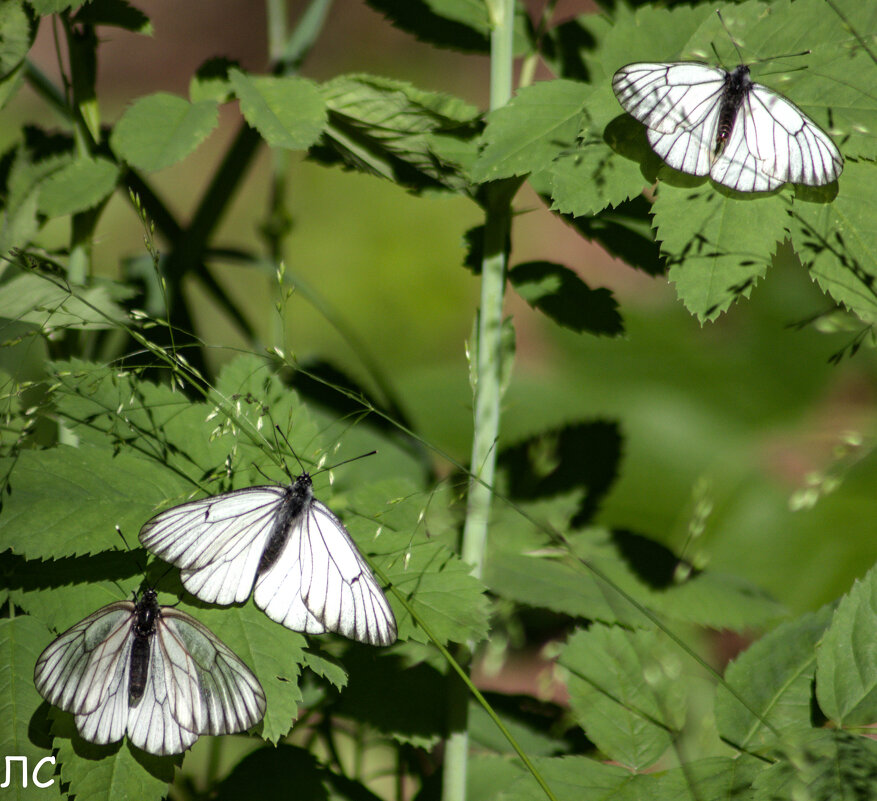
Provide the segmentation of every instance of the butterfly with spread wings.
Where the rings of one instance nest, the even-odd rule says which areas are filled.
[[[161,558],[181,568],[181,579],[187,590],[204,601],[221,604],[243,602],[253,593],[255,604],[272,619],[293,630],[313,634],[335,632],[370,645],[388,645],[396,641],[397,631],[394,614],[374,575],[340,520],[323,504],[313,497],[311,475],[304,473],[288,486],[256,486],[186,503],[158,514],[144,525],[140,533],[141,543]]]
[[[84,739],[101,745],[119,741],[126,733],[132,745],[156,755],[178,754],[193,744],[201,734],[219,735],[247,730],[264,716],[266,705],[264,690],[247,666],[206,627],[184,612],[158,604],[155,591],[148,588],[137,602],[121,601],[105,606],[64,632],[45,649],[36,663],[34,675],[35,688],[50,703],[74,714],[76,727]]]
[[[612,87],[622,107],[646,126],[646,135],[653,149],[674,169],[697,176],[709,175],[713,180],[740,192],[770,191],[786,182],[818,186],[833,182],[843,170],[843,159],[829,136],[789,100],[770,89],[751,80],[748,67],[742,64],[731,72],[696,62],[673,62],[669,63],[633,63],[619,69],[613,77]]]

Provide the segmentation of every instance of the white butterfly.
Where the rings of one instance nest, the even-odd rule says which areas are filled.
[[[843,168],[843,159],[830,137],[789,100],[764,86],[750,81],[748,67],[742,64],[730,72],[695,62],[635,63],[621,68],[613,76],[613,90],[624,109],[647,127],[647,137],[653,149],[673,168],[694,175],[709,175],[715,181],[742,192],[769,191],[787,182],[819,186],[836,180]]]
[[[180,753],[193,744],[201,734],[217,735],[247,730],[263,717],[267,703],[262,687],[247,666],[206,627],[186,613],[157,603],[155,590],[148,589],[137,602],[121,601],[105,606],[64,632],[43,651],[36,664],[33,680],[39,693],[50,703],[75,715],[75,725],[84,739],[101,744],[113,743],[127,734],[131,744],[156,755]]]
[[[254,601],[272,619],[293,630],[315,634],[331,631],[371,645],[390,645],[398,636],[394,615],[371,570],[340,520],[313,496],[311,477],[304,472],[289,487],[257,486],[183,504],[161,513],[143,525],[139,540],[156,555],[180,567],[183,585],[203,601],[224,604],[246,601],[255,586]]]

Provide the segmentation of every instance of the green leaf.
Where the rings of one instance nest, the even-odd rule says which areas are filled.
[[[618,305],[609,289],[591,289],[575,272],[564,266],[549,262],[526,262],[516,266],[509,272],[509,280],[519,294],[533,307],[541,311],[558,324],[580,333],[587,332],[597,335],[615,336],[623,333],[623,322],[617,310]]]
[[[25,247],[38,231],[37,210],[39,192],[41,184],[48,176],[72,162],[71,142],[60,137],[43,136],[42,132],[29,129],[31,140],[19,145],[15,152],[6,180],[6,195],[3,223],[0,232],[0,246],[4,252],[13,247]]]
[[[326,124],[326,110],[325,103],[315,83],[301,77],[267,77],[251,76],[233,68],[229,73],[231,84],[240,102],[242,114],[250,125],[257,130],[270,146],[298,150],[306,149],[318,139]]]
[[[111,328],[115,322],[125,320],[125,311],[116,303],[131,295],[129,288],[107,280],[95,280],[95,285],[87,288],[77,288],[75,295],[65,288],[34,274],[25,274],[16,277],[4,284],[4,292],[0,294],[0,318],[34,324],[46,335],[67,328],[90,330]]]
[[[31,23],[23,4],[18,0],[8,0],[0,5],[0,76],[6,77],[11,72],[17,68],[26,57],[34,40],[36,29]]]
[[[702,321],[715,319],[741,296],[748,297],[752,288],[763,275],[778,245],[786,236],[788,204],[782,195],[749,194],[743,195],[718,192],[706,185],[699,186],[687,176],[682,182],[691,184],[689,189],[663,184],[653,208],[658,239],[670,265],[669,277],[676,285],[677,294],[688,309]]]
[[[76,22],[99,26],[103,25],[120,28],[144,35],[152,36],[154,27],[148,17],[139,9],[133,6],[125,0],[91,0],[88,4],[82,7],[75,16]]]
[[[551,209],[576,218],[592,215],[609,206],[617,206],[639,195],[645,185],[654,181],[643,176],[644,170],[637,162],[615,155],[605,143],[586,142],[570,152],[560,155],[545,171],[550,184]],[[621,136],[616,130],[607,131],[607,137]],[[655,168],[660,164],[655,156],[652,163]]]
[[[469,568],[443,545],[420,541],[412,546],[410,559],[391,558],[373,559],[371,563],[385,574],[394,588],[404,596],[440,643],[472,641],[481,641],[487,636],[489,615],[482,584],[471,576]],[[387,593],[397,620],[400,639],[410,638],[420,642],[428,641],[425,633],[406,611],[395,604],[393,594]],[[364,554],[369,554],[368,540],[358,535],[357,543]]]
[[[773,745],[788,731],[798,731],[811,726],[814,675],[816,668],[816,648],[829,622],[831,610],[826,607],[819,611],[785,623],[752,644],[727,667],[724,684],[717,687],[715,712],[718,729],[723,739],[736,747],[750,752]],[[726,684],[746,701],[747,707],[726,689]]]
[[[29,129],[25,131],[26,141],[16,148],[12,164],[6,179],[8,196],[6,201],[9,205],[20,202],[36,188],[47,176],[69,164],[74,160],[73,145],[72,140],[62,135],[53,136],[45,134],[40,130]]]
[[[42,451],[23,450],[15,459],[4,459],[4,472],[9,474],[0,522],[4,530],[4,546],[30,559],[82,555],[115,548],[119,545],[116,524],[125,532],[135,533],[162,500],[180,493],[180,479],[154,462],[133,455],[127,451],[116,453],[111,449],[85,445],[77,448],[62,445]]]
[[[38,190],[34,189],[21,201],[14,206],[7,204],[4,210],[0,224],[0,252],[6,253],[15,248],[22,248],[27,246],[38,232],[39,226],[37,219]]]
[[[52,630],[59,634],[105,605],[132,597],[143,581],[142,565],[145,554],[138,555],[122,550],[104,552],[95,556],[46,560],[26,560],[7,551],[0,555],[0,573],[14,603],[20,608],[37,618]],[[118,548],[124,548],[121,540],[117,538]]]
[[[623,202],[614,208],[604,209],[594,216],[579,217],[567,220],[580,234],[590,240],[598,242],[611,256],[621,259],[629,266],[651,275],[663,274],[666,268],[652,229],[651,204],[644,196],[640,195],[631,200]]]
[[[35,663],[40,653],[50,640],[49,633],[37,619],[29,616],[17,616],[13,618],[0,619],[0,747],[3,755],[24,757],[27,761],[25,779],[27,787],[22,786],[21,764],[4,762],[4,780],[10,783],[4,790],[3,798],[30,799],[59,797],[60,783],[56,780],[51,788],[41,789],[34,785],[31,774],[41,759],[51,756],[52,744],[46,714],[47,707],[35,689],[32,678]],[[51,781],[53,770],[51,764],[41,766],[38,777],[41,782]]]
[[[877,204],[872,189],[877,171],[875,164],[848,162],[839,181],[842,190],[831,204],[795,201],[790,220],[793,244],[801,260],[821,289],[870,324],[877,322],[877,301],[873,289],[877,274],[877,233],[872,223],[877,210]],[[799,198],[807,201],[808,189],[799,189]]]
[[[387,178],[413,191],[446,188],[457,191],[467,188],[469,181],[464,168],[475,159],[479,126],[477,109],[450,95],[424,91],[402,81],[367,75],[339,76],[323,85],[321,89],[329,110],[329,124],[320,145],[311,150],[311,156],[325,163],[341,163],[363,172]]]
[[[655,630],[633,631],[594,623],[589,630],[574,633],[560,652],[559,663],[568,673],[567,683],[571,705],[577,720],[588,736],[610,759],[638,771],[654,763],[675,741],[685,720],[687,703],[685,682],[680,680],[681,667],[677,647]]]
[[[816,801],[855,801],[877,797],[877,746],[871,739],[840,730],[823,730],[812,730],[806,739],[791,748],[789,756],[779,760],[756,777],[750,798],[754,801],[806,798]]]
[[[77,160],[51,174],[41,183],[38,210],[50,217],[73,214],[95,207],[114,190],[119,174],[119,168],[109,160],[102,158],[93,159],[85,157]]]
[[[110,144],[117,156],[137,168],[149,171],[162,169],[178,162],[194,151],[216,126],[218,118],[217,103],[206,101],[192,104],[177,96],[161,92],[137,99],[125,112],[114,128],[110,138]]]
[[[348,675],[344,668],[332,661],[314,652],[313,645],[309,650],[304,653],[304,666],[311,670],[315,675],[325,679],[334,686],[337,690],[343,690],[347,683],[348,679]]]
[[[504,793],[525,775],[527,771],[519,761],[510,759],[505,756],[486,755],[473,750],[468,760],[466,780],[467,786],[467,797],[481,801],[492,801],[505,797]],[[542,799],[546,798],[545,794],[540,790]]]
[[[647,625],[646,619],[621,599],[613,598],[596,579],[582,569],[576,569],[561,562],[539,557],[506,553],[489,553],[485,571],[485,582],[492,591],[503,597],[531,607],[548,609],[555,612],[581,618],[611,622],[623,622],[632,625]]]
[[[532,760],[537,770],[558,801],[581,801],[585,799],[620,799],[625,789],[635,778],[631,772],[619,767],[603,764],[592,759],[578,756],[553,758],[539,758]],[[543,801],[547,796],[531,774],[525,773],[502,795],[503,801]]]
[[[472,168],[472,181],[480,182],[521,175],[548,167],[561,150],[574,144],[583,123],[583,102],[591,90],[587,85],[571,81],[555,80],[540,82],[523,89],[506,105],[490,113],[483,137],[485,147]]]
[[[19,90],[24,84],[24,80],[26,72],[26,65],[23,63],[16,68],[7,73],[0,78],[0,109],[4,108],[10,100],[16,96]]]
[[[189,89],[190,100],[195,103],[208,100],[223,104],[232,98],[232,86],[229,74],[231,70],[241,67],[238,62],[222,57],[210,58],[202,64],[190,80]]]
[[[596,528],[565,535],[573,550],[572,556],[541,534],[534,536],[531,525],[522,523],[518,514],[500,515],[498,509],[496,526],[504,532],[501,540],[492,540],[485,568],[485,580],[493,592],[520,603],[578,617],[633,626],[651,626],[650,621],[616,590],[621,590],[645,608],[670,619],[735,630],[772,623],[786,611],[765,593],[739,577],[712,571],[696,571],[687,565],[663,545],[634,533]],[[559,517],[549,519],[542,525],[567,530],[579,502],[575,497],[576,505],[566,509],[559,499],[544,501],[539,509],[526,506],[529,517],[541,520],[546,509],[555,509]],[[612,586],[588,570],[592,565]]]
[[[53,714],[54,719],[53,730],[61,772],[60,780],[70,785],[70,793],[90,801],[115,801],[126,798],[136,798],[145,801],[159,801],[167,795],[169,783],[173,780],[175,767],[181,764],[183,755],[158,757],[133,748],[125,741],[105,746],[97,745],[83,740],[74,729],[73,715],[55,710]]]
[[[873,635],[877,620],[877,567],[872,567],[861,580],[857,580],[836,609],[829,628],[822,640],[817,655],[816,691],[820,707],[826,716],[838,726],[868,725],[877,720],[877,649]]]
[[[530,756],[550,756],[566,750],[566,744],[542,732],[545,722],[535,714],[532,721],[521,720],[521,706],[529,706],[531,700],[523,701],[520,696],[508,696],[508,707],[517,708],[518,716],[513,716],[510,709],[496,709],[497,703],[500,698],[496,693],[486,694],[488,702],[492,705],[499,718],[521,748]],[[468,730],[472,742],[482,748],[511,755],[515,752],[508,740],[482,706],[473,700],[469,703]]]
[[[713,799],[725,801],[749,801],[752,783],[764,770],[766,763],[744,755],[737,757],[710,757],[687,761],[683,766],[660,772],[637,775],[613,801],[676,801],[680,799]]]
[[[55,401],[59,413],[82,441],[105,447],[108,436],[117,447],[128,446],[151,458],[156,464],[183,477],[177,493],[164,499],[161,507],[190,500],[196,490],[208,494],[264,482],[253,463],[284,482],[285,474],[265,456],[274,447],[271,420],[279,422],[294,446],[306,460],[305,447],[317,444],[315,429],[296,394],[285,388],[275,377],[265,372],[265,361],[254,357],[236,359],[223,368],[208,402],[196,403],[166,386],[139,379],[138,374],[73,360],[52,365],[56,382]]]

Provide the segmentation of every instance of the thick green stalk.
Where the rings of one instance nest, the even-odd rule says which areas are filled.
[[[95,130],[99,133],[99,118],[95,93],[97,40],[93,27],[87,24],[76,30],[71,24],[68,16],[64,14],[63,19],[68,51],[73,131],[77,158],[87,158],[92,154]],[[92,245],[95,228],[100,214],[93,210],[73,215],[71,224],[70,251],[68,266],[70,282],[83,285],[91,271]],[[88,121],[94,121],[97,128],[93,130]]]
[[[502,388],[502,314],[508,255],[507,246],[511,216],[510,198],[513,191],[505,182],[486,187],[486,199],[483,258],[481,268],[481,301],[477,321],[474,353],[474,426],[466,518],[460,555],[479,579],[482,574],[491,503],[491,489],[494,481]],[[449,695],[449,736],[446,742],[443,775],[443,801],[466,801],[468,748],[468,690],[462,682],[452,677]],[[487,0],[492,25],[491,46],[490,110],[506,105],[512,94],[514,0]],[[472,647],[471,642],[459,653],[460,661],[468,669]]]

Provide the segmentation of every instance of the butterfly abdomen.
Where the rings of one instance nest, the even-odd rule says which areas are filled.
[[[155,620],[158,613],[157,597],[155,591],[150,589],[145,592],[142,599],[135,605],[135,619],[133,625],[133,637],[130,661],[129,686],[129,706],[135,706],[143,696],[149,670],[150,654],[150,637],[155,633]]]
[[[306,473],[302,473],[287,489],[281,505],[278,510],[276,521],[261,556],[257,570],[257,576],[261,575],[270,568],[277,560],[285,547],[293,521],[304,512],[313,497],[311,477]]]
[[[722,153],[727,144],[737,116],[746,94],[752,85],[749,75],[749,69],[745,65],[741,65],[726,75],[717,128],[713,156],[713,161]]]

